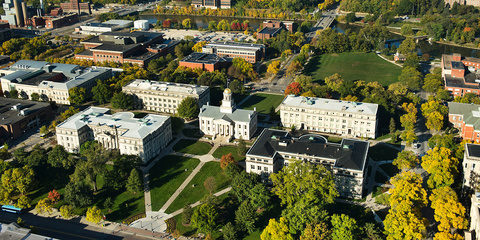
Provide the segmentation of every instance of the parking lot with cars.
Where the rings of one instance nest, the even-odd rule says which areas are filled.
[[[160,32],[164,33],[166,38],[171,38],[179,40],[183,39],[187,36],[193,37],[195,41],[223,42],[224,41],[239,41],[243,42],[254,41],[253,35],[246,35],[243,33],[234,32],[208,31],[191,30],[179,29],[180,30],[174,29],[167,29],[165,30],[161,30]]]

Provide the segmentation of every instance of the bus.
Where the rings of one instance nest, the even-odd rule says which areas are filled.
[[[15,207],[11,205],[2,205],[1,210],[5,212],[15,213],[16,214],[21,214],[23,211],[23,209]]]

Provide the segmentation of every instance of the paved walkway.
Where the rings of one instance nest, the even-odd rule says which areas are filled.
[[[227,188],[222,190],[218,192],[213,194],[213,195],[218,197],[219,196],[229,192],[231,189],[231,187],[229,187]],[[171,214],[172,218],[173,217],[177,215],[182,213],[183,212],[183,208],[181,209],[180,209],[172,213]],[[201,203],[201,201],[198,201],[190,205],[193,208],[200,205]]]

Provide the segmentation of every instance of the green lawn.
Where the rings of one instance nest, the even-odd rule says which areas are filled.
[[[328,136],[327,141],[330,142],[335,143],[339,143],[343,140],[342,139],[341,137]]]
[[[232,154],[236,161],[243,161],[245,160],[245,156],[242,157],[237,154],[238,150],[237,151],[238,147],[236,146],[220,146],[213,154],[212,153],[213,157],[220,159],[223,155],[229,154],[227,153],[232,153]]]
[[[195,135],[198,131],[199,133],[199,129],[184,128],[182,131],[183,135],[189,137],[198,138],[200,137]]]
[[[103,209],[103,207],[100,203],[99,209],[100,208],[104,211],[102,211],[106,216],[107,220],[116,222],[120,222],[131,216],[136,215],[140,213],[145,213],[145,204],[144,195],[143,191],[135,194],[127,191],[124,192],[119,192],[115,194],[112,198],[114,202],[113,206],[109,209]],[[110,195],[109,193],[105,195]]]
[[[180,194],[175,200],[169,207],[166,211],[167,213],[171,213],[175,211],[184,207],[187,203],[192,204],[202,199],[206,195],[208,194],[208,190],[205,189],[204,184],[205,180],[212,175],[215,178],[217,187],[213,192],[217,192],[229,186],[231,180],[224,175],[219,162],[207,162],[195,176],[189,184]]]
[[[190,175],[194,168],[201,162],[197,159],[171,155],[169,155],[159,160],[155,166],[150,169],[150,185],[151,191],[152,209],[155,211],[159,210],[163,205],[180,186],[186,178]]]
[[[205,142],[203,142],[192,140],[180,140],[173,148],[173,150],[177,152],[198,155],[204,155],[208,153],[211,149],[211,145]]]
[[[395,159],[397,156],[399,152],[399,151],[395,149],[390,147],[383,144],[378,144],[369,148],[369,155],[374,161],[391,160]]]
[[[272,106],[275,108],[283,101],[284,97],[283,95],[279,95],[260,93],[256,93],[258,94],[251,95],[240,107],[244,109],[253,110],[255,106],[258,113],[269,114],[270,110]]]
[[[326,54],[313,57],[305,68],[304,73],[312,77],[316,81],[322,81],[327,77],[337,73],[341,75],[343,79],[350,81],[357,80],[363,80],[366,82],[378,81],[382,85],[387,86],[398,81],[398,77],[401,73],[401,68],[380,58],[374,53],[357,53]]]
[[[391,177],[395,176],[398,172],[399,174],[399,169],[391,163],[386,163],[388,164],[384,164],[380,165],[381,170],[382,169]]]

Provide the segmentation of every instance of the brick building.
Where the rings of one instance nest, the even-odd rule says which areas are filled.
[[[65,26],[68,26],[79,22],[79,15],[76,13],[65,14],[67,15],[57,16],[47,16],[43,17],[45,28],[49,29],[53,29]]]
[[[251,63],[255,63],[265,57],[265,45],[261,44],[254,44],[234,42],[218,42],[216,43],[210,43],[206,45],[202,48],[202,53],[216,54],[221,57],[226,58],[242,58]]]
[[[82,13],[91,14],[91,10],[90,3],[88,2],[81,2],[78,0],[70,0],[70,2],[62,3],[60,3],[60,6],[64,12],[72,12],[76,13],[80,15]]]
[[[221,8],[231,8],[231,0],[192,0],[191,6],[192,5],[197,8],[202,8],[202,7],[214,9]]]
[[[231,64],[231,62],[226,59],[221,57],[216,54],[201,53],[197,52],[194,52],[184,58],[180,61],[179,62],[179,66],[182,66],[194,69],[195,68],[199,68],[210,72],[214,72],[215,70],[219,70],[223,68],[228,68]]]
[[[24,100],[7,98],[0,98],[0,144],[9,140],[18,138],[26,131],[33,128],[36,128],[46,123],[47,119],[52,116],[51,108],[49,102],[41,102]]]
[[[445,89],[449,91],[452,96],[462,96],[468,93],[474,93],[478,96],[480,96],[480,72],[478,71],[480,68],[480,58],[464,57],[457,53],[452,55],[443,54],[441,60],[442,76],[444,80],[445,84]]]
[[[480,105],[477,105],[465,103],[448,102],[449,112],[449,123],[454,127],[460,130],[462,138],[477,142],[478,144],[480,141]]]
[[[127,32],[106,32],[99,35],[88,40],[81,42],[84,46],[85,50],[75,55],[75,59],[82,59],[91,60],[95,62],[109,61],[121,63],[128,63],[137,64],[143,67],[147,66],[148,62],[161,56],[166,55],[174,50],[175,45],[177,45],[180,41],[164,41],[162,33],[136,31],[131,33]]]
[[[286,30],[290,32],[294,32],[294,22],[287,21],[289,22],[281,21],[267,20],[263,22],[263,29],[258,32],[257,35],[257,39],[263,39],[261,40],[268,39],[274,37],[282,31],[280,30]]]

